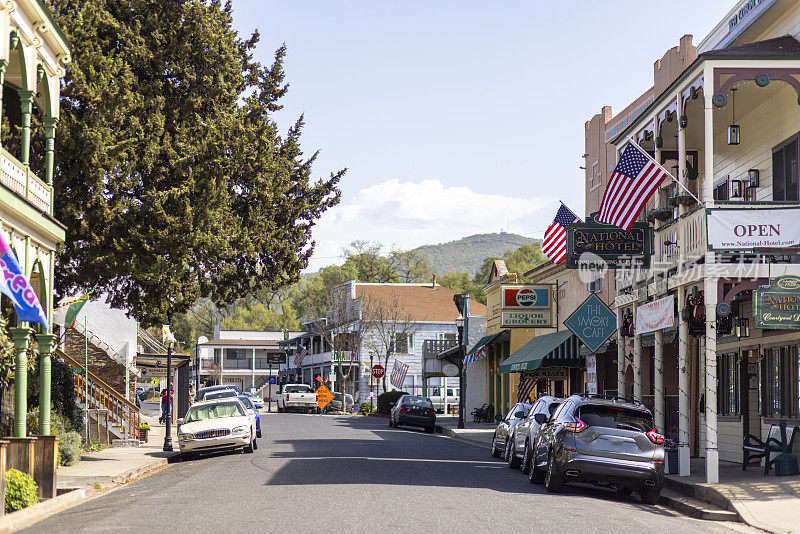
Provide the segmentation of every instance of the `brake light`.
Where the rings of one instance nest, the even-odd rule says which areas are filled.
[[[576,422],[569,422],[564,424],[565,429],[570,432],[577,433],[582,431],[588,427],[583,421],[576,417]]]
[[[286,396],[286,400],[288,403],[289,399],[289,395],[287,392]]]
[[[399,412],[405,412],[406,410],[405,411],[405,406],[401,405],[398,409]]]
[[[659,445],[663,444],[665,440],[665,436],[657,432],[658,431],[654,428],[646,433],[647,437],[655,444]]]

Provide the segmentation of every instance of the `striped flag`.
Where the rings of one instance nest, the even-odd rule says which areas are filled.
[[[308,353],[307,349],[303,346],[301,346],[299,350],[297,352],[294,359],[294,365],[295,367],[299,367],[302,363],[303,360]]]
[[[390,376],[390,381],[393,386],[399,389],[402,389],[403,385],[409,366],[405,364],[402,364],[399,360],[395,360],[393,369]]]
[[[535,378],[527,378],[519,383],[518,391],[517,402],[527,402],[528,398],[535,386],[536,382]]]
[[[629,231],[649,199],[666,177],[671,176],[665,169],[633,142],[629,142],[622,154],[612,174],[604,195],[597,220],[620,227],[624,230]]]
[[[566,228],[572,224],[581,221],[571,210],[562,203],[553,221],[545,232],[542,244],[542,252],[556,264],[560,264],[565,259],[566,253]]]
[[[474,352],[466,355],[464,360],[464,364],[468,364],[477,361],[480,357],[486,355],[487,348],[484,344],[481,348]]]

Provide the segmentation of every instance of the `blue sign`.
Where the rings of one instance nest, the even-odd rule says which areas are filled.
[[[277,384],[277,378],[273,376],[269,376],[267,381],[269,385],[270,384]]]
[[[594,292],[576,309],[564,323],[583,343],[591,353],[595,353],[600,347],[616,330],[616,316],[611,310]]]

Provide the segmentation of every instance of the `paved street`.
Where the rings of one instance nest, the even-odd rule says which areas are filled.
[[[407,429],[391,430],[383,418],[317,416],[296,414],[266,414],[262,417],[263,437],[255,454],[227,454],[178,464],[36,524],[29,532],[137,532],[161,530],[176,532],[330,532],[421,531],[450,532],[502,531],[587,532],[730,532],[728,524],[696,521],[664,508],[641,505],[638,500],[593,487],[576,487],[561,495],[550,495],[518,472],[510,473],[506,465],[490,458],[487,449],[444,437]]]

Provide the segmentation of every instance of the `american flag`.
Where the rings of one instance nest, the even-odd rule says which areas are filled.
[[[553,221],[545,232],[542,246],[542,250],[546,256],[550,258],[554,263],[559,264],[565,259],[566,251],[566,228],[572,224],[581,221],[573,212],[562,203]]]
[[[403,389],[402,388],[409,366],[398,361],[400,360],[395,360],[393,369],[390,376],[390,381],[392,385],[399,389]]]
[[[468,364],[477,361],[480,357],[486,353],[487,348],[484,344],[479,350],[473,352],[466,355],[464,360],[464,364]]]
[[[628,231],[636,220],[649,199],[669,173],[652,158],[631,141],[623,152],[614,170],[604,195],[597,220],[606,223],[614,225]]]
[[[305,347],[301,346],[299,350],[297,352],[294,359],[294,366],[298,368],[301,364],[303,360],[308,353],[307,349]]]
[[[519,383],[518,391],[517,402],[526,402],[536,383],[536,380],[533,378],[527,378]]]

